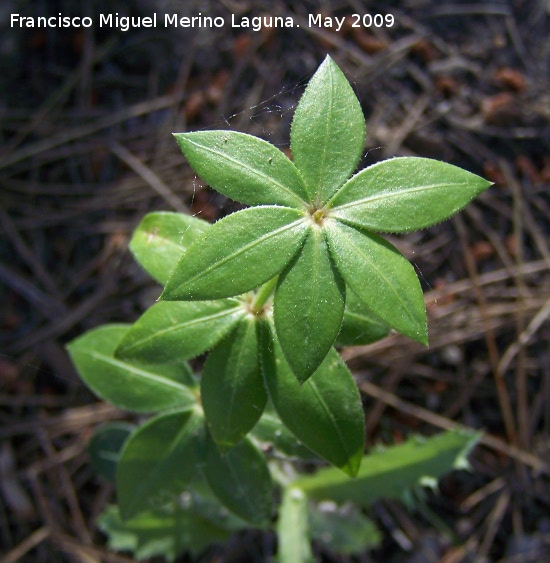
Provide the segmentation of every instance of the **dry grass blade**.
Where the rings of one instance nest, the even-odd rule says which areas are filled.
[[[33,549],[40,543],[50,536],[50,532],[47,527],[43,526],[32,533],[23,541],[17,546],[0,558],[0,563],[16,563],[24,558],[27,553]]]
[[[478,282],[478,274],[475,260],[469,247],[467,241],[467,232],[462,218],[459,216],[454,218],[454,222],[457,228],[463,251],[467,269],[471,279],[483,322],[486,343],[500,406],[508,438],[512,444],[516,445],[518,442],[516,425],[514,420],[512,406],[504,375],[499,369],[499,356],[494,331],[489,321],[489,316],[485,297]]]
[[[483,558],[487,556],[496,536],[499,527],[509,506],[511,499],[511,494],[509,490],[505,490],[500,493],[493,509],[487,518],[487,531],[479,548],[478,557]]]
[[[176,102],[173,96],[162,96],[155,99],[144,102],[138,103],[114,114],[97,120],[96,122],[69,130],[47,139],[32,144],[15,151],[9,155],[0,160],[0,170],[49,151],[60,146],[67,144],[73,141],[91,136],[98,132],[137,117],[170,107]]]
[[[110,150],[134,171],[145,180],[147,184],[153,188],[166,202],[170,207],[179,212],[189,214],[189,209],[182,201],[162,179],[138,158],[118,143],[113,143]]]
[[[533,337],[546,321],[547,322],[550,316],[550,297],[544,304],[538,312],[532,319],[524,330],[519,336],[506,350],[500,359],[499,364],[499,370],[503,373],[506,371],[516,355],[531,341]]]

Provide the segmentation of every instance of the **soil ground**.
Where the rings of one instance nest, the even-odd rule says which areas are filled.
[[[486,177],[496,184],[454,219],[421,232],[391,239],[417,267],[424,287],[429,318],[430,346],[427,350],[395,334],[371,346],[343,350],[364,395],[369,444],[398,442],[413,433],[426,435],[460,425],[486,432],[471,457],[472,472],[456,472],[442,480],[439,493],[428,493],[426,505],[409,510],[399,503],[382,501],[372,509],[386,539],[379,550],[351,559],[318,549],[320,561],[484,561],[529,562],[550,561],[550,120],[550,8],[547,0],[492,0],[476,3],[328,0],[323,2],[207,1],[174,2],[137,0],[119,4],[96,0],[34,2],[4,0],[0,9],[0,377],[0,542],[3,562],[130,561],[126,556],[109,554],[93,521],[114,494],[112,488],[97,478],[88,466],[86,444],[97,423],[130,417],[97,401],[80,382],[64,350],[64,344],[84,331],[110,321],[132,322],[160,291],[133,263],[126,246],[132,231],[146,211],[185,210],[212,221],[237,208],[199,182],[172,141],[171,132],[226,127],[258,135],[285,149],[293,110],[306,82],[328,52],[341,66],[361,100],[367,123],[367,150],[361,166],[396,155],[416,155],[446,160]],[[10,14],[43,15],[53,15],[143,15],[173,13],[221,16],[229,23],[217,29],[141,28],[124,31],[105,27],[44,29],[10,26]],[[250,533],[237,535],[227,546],[208,549],[199,561],[268,561],[274,540]],[[340,31],[307,26],[308,15],[320,12],[325,17],[374,13],[394,16],[393,26],[355,28],[350,17]],[[252,30],[230,26],[231,16],[291,15],[301,28]]]

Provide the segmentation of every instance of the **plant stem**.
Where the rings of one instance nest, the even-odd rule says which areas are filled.
[[[278,278],[277,275],[258,289],[255,299],[252,306],[252,309],[256,315],[261,311],[264,305],[274,292]]]

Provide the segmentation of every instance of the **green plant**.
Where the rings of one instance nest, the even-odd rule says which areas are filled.
[[[311,502],[329,499],[365,506],[375,497],[400,495],[426,475],[436,478],[453,467],[476,437],[448,433],[421,444],[413,442],[364,458],[364,415],[360,396],[351,373],[333,346],[361,344],[383,338],[392,328],[427,345],[426,313],[421,288],[413,267],[391,244],[373,232],[401,232],[426,227],[450,217],[491,184],[484,179],[449,164],[422,158],[397,158],[378,163],[351,176],[363,153],[365,133],[361,106],[340,69],[328,56],[311,80],[296,109],[291,132],[292,162],[276,147],[256,137],[230,131],[206,131],[174,135],[190,165],[211,186],[223,194],[252,207],[233,213],[211,226],[197,218],[173,213],[148,214],[134,233],[130,247],[137,260],[164,288],[159,300],[132,325],[108,325],[89,332],[69,344],[69,352],[84,381],[99,396],[127,410],[158,414],[131,432],[119,426],[103,428],[91,447],[96,466],[107,476],[115,475],[119,508],[107,511],[100,521],[115,548],[132,548],[140,558],[156,552],[172,558],[183,550],[196,551],[244,526],[271,527],[273,515],[273,477],[281,489],[282,501],[279,512],[280,558],[285,561],[309,561],[313,557],[306,536],[321,538],[335,528],[334,518]],[[348,510],[346,524],[340,531],[341,550],[362,549],[369,543],[345,536],[355,529],[360,537],[377,539],[371,523],[357,508]],[[316,476],[284,473],[287,461],[318,461],[319,456],[339,469],[319,471]],[[208,351],[200,377],[194,374],[186,362]]]

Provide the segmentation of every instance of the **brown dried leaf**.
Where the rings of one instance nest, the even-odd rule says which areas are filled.
[[[500,85],[516,92],[523,92],[526,88],[526,81],[524,75],[518,70],[508,67],[504,67],[498,69],[493,76],[493,80]]]
[[[355,42],[362,50],[368,54],[375,54],[386,49],[388,47],[388,43],[366,32],[360,28],[353,28],[352,32],[353,38]]]

